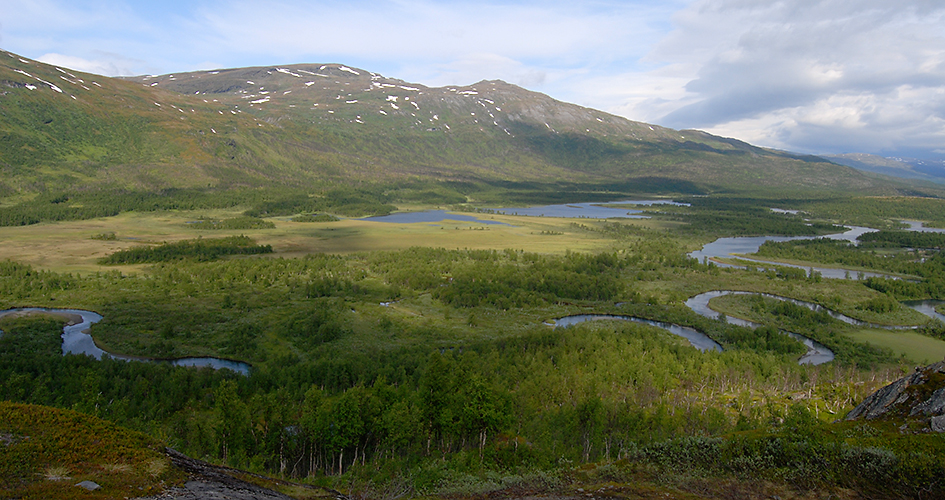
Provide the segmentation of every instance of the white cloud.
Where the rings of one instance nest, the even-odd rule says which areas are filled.
[[[621,111],[674,127],[698,127],[771,146],[803,151],[830,152],[859,146],[876,153],[945,143],[945,128],[941,127],[945,109],[945,9],[940,2],[923,1],[827,0],[802,0],[791,2],[771,2],[759,0],[700,0],[674,16],[676,27],[647,58],[673,65],[689,76],[675,100],[644,99],[624,102]],[[679,77],[666,83],[679,83]]]
[[[100,75],[131,75],[135,74],[131,68],[141,61],[133,61],[117,55],[105,53],[101,54],[102,58],[97,60],[90,60],[78,57],[54,53],[48,53],[36,58],[41,62],[65,68],[69,68],[80,71]]]
[[[678,128],[701,128],[774,147],[807,152],[873,147],[872,151],[916,148],[939,149],[945,142],[945,7],[940,0],[773,0],[600,0],[592,2],[486,0],[475,4],[429,0],[284,0],[262,4],[245,0],[169,0],[159,3],[102,0],[93,3],[58,0],[7,0],[0,3],[0,34],[5,49],[64,66],[107,75],[166,73],[215,68],[303,62],[336,62],[431,86],[470,84],[483,79],[501,79],[569,101],[641,120]]]

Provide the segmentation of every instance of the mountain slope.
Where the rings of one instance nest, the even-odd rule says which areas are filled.
[[[913,179],[929,181],[939,183],[945,183],[945,168],[941,161],[897,159],[862,153],[849,153],[851,154],[823,155],[824,158],[833,162],[866,171],[907,179]]]
[[[9,53],[0,53],[0,168],[4,172],[0,195],[77,185],[134,188],[291,185],[304,186],[411,179],[497,183],[575,183],[604,186],[645,186],[653,190],[693,192],[737,191],[785,187],[892,192],[896,186],[819,159],[771,151],[697,131],[676,131],[569,104],[499,81],[485,81],[466,87],[429,88],[337,64],[248,68],[117,79],[84,74],[31,61]]]
[[[337,491],[298,484],[192,459],[143,434],[126,429],[96,417],[69,410],[0,400],[0,498],[104,499],[117,498],[138,498],[159,499],[229,498],[235,500],[276,500],[298,498],[345,498]]]
[[[91,416],[68,410],[61,410],[48,407],[0,401],[0,498],[127,498],[145,492],[155,492],[163,489],[166,482],[180,482],[184,475],[170,466],[170,461],[163,455],[163,447],[154,439]]]

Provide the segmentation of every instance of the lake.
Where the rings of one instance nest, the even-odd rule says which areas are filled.
[[[647,206],[659,204],[667,204],[679,206],[686,206],[687,204],[674,202],[669,200],[624,200],[603,203],[593,202],[548,205],[531,207],[488,209],[498,214],[540,217],[577,218],[602,219],[623,218],[633,218],[640,219],[649,217],[642,215],[635,215],[643,212],[630,208],[617,208],[601,206],[609,205]],[[447,221],[471,222],[509,226],[510,224],[489,219],[487,214],[470,215],[450,212],[445,210],[429,210],[427,211],[394,213],[384,216],[367,217],[359,220],[375,222],[392,223],[433,223]]]
[[[473,222],[491,225],[498,225],[511,226],[506,223],[470,215],[460,214],[448,212],[444,210],[428,210],[430,211],[396,213],[384,216],[367,217],[360,220],[372,222],[393,223],[433,223],[445,221]]]
[[[680,206],[687,205],[667,200],[625,200],[601,203],[593,202],[549,205],[531,207],[505,208],[491,209],[496,212],[508,215],[543,217],[576,218],[606,219],[615,218],[629,218],[634,219],[649,218],[639,214],[644,211],[630,208],[616,208],[601,205],[648,206],[658,204],[667,204]]]

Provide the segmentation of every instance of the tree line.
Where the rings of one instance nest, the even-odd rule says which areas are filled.
[[[272,245],[256,245],[254,240],[247,236],[242,235],[213,239],[198,239],[167,243],[156,246],[147,246],[118,251],[99,259],[99,263],[105,265],[154,263],[190,259],[198,261],[208,261],[231,255],[254,255],[272,253]]]

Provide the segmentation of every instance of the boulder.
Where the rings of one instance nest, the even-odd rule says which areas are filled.
[[[945,432],[945,415],[939,415],[941,416],[932,417],[930,422],[930,426],[931,430],[938,433]]]
[[[868,397],[848,414],[844,420],[891,418],[926,417],[937,417],[945,415],[945,360],[925,367],[917,367],[914,372],[880,389]]]
[[[101,486],[96,483],[92,481],[83,481],[75,485],[78,487],[81,487],[86,489],[90,491],[94,491],[101,488]]]

